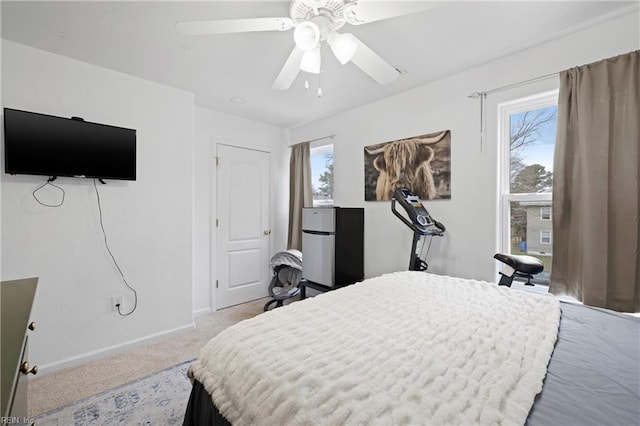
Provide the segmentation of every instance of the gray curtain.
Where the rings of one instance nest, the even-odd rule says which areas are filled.
[[[304,142],[292,146],[290,163],[289,219],[287,249],[293,249],[302,250],[302,207],[313,207],[313,202],[311,178],[310,151],[310,142]]]
[[[561,72],[558,108],[558,121],[554,168],[553,197],[553,259],[550,289],[552,293],[570,295],[588,305],[629,312],[640,312],[640,233],[638,214],[640,202],[639,192],[640,150],[640,50]]]

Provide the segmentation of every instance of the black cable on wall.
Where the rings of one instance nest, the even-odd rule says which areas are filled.
[[[118,304],[117,309],[119,315],[124,316],[128,316],[132,314],[137,308],[138,300],[137,292],[127,281],[110,248],[108,242],[106,233],[103,222],[103,215],[99,193],[95,177],[93,181],[95,191],[97,199],[99,214],[99,221],[102,232],[104,239],[105,246],[111,258],[123,281],[126,286],[133,292],[134,296],[134,306],[132,310],[127,313],[122,313],[121,308]]]

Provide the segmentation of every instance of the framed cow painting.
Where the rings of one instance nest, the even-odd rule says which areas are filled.
[[[451,135],[449,130],[446,130],[372,145],[364,146],[365,190],[365,201],[376,201],[391,200],[394,189],[401,187],[408,188],[422,199],[451,199],[450,177],[451,173]]]

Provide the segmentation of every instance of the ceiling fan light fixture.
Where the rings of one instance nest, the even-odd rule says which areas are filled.
[[[356,51],[358,46],[356,42],[349,36],[344,34],[340,34],[334,31],[328,38],[327,41],[332,51],[341,64],[345,64],[350,61],[353,57]]]
[[[310,21],[306,21],[296,26],[294,33],[294,40],[297,47],[306,52],[313,50],[317,46],[320,39],[320,30],[317,24]]]
[[[321,62],[320,48],[316,47],[315,49],[308,51],[304,53],[300,65],[300,69],[307,72],[316,74],[320,74]]]

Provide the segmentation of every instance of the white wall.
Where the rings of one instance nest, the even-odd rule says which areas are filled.
[[[452,133],[451,200],[435,200],[426,204],[432,216],[448,226],[445,237],[434,239],[428,260],[431,272],[442,274],[495,281],[496,268],[492,256],[497,250],[497,161],[496,110],[499,102],[557,88],[557,78],[490,95],[487,99],[487,135],[484,149],[480,151],[479,134],[479,100],[467,98],[472,93],[512,84],[631,51],[640,48],[639,14],[634,13],[565,37],[452,76],[404,93],[344,113],[291,129],[291,140],[305,140],[328,134],[336,134],[334,141],[334,201],[339,206],[363,206],[365,210],[365,275],[369,277],[408,268],[412,234],[390,211],[390,202],[364,202],[364,179],[363,146],[448,129]]]
[[[210,285],[216,278],[215,226],[210,225],[215,223],[216,201],[216,174],[215,167],[216,145],[223,144],[269,152],[271,161],[271,227],[272,231],[270,244],[271,254],[286,249],[286,241],[288,205],[288,151],[283,129],[196,106],[195,113],[195,150],[194,163],[195,167],[194,184],[194,282],[193,305],[195,314],[205,313],[216,309],[215,286]]]
[[[10,42],[2,41],[2,106],[38,111],[61,116],[81,116],[88,120],[138,129],[138,179],[134,182],[113,182],[100,188],[109,243],[131,285],[139,291],[139,308],[131,317],[121,318],[110,310],[110,296],[125,295],[125,308],[131,307],[132,296],[124,286],[104,250],[92,182],[79,179],[58,179],[67,193],[64,206],[54,209],[39,206],[30,192],[43,182],[42,177],[1,175],[2,267],[0,275],[3,280],[37,275],[41,277],[32,316],[39,324],[31,339],[31,356],[44,370],[58,368],[153,336],[192,327],[192,314],[215,309],[215,298],[209,285],[215,274],[215,229],[210,226],[215,208],[215,146],[221,143],[271,152],[272,168],[272,253],[286,248],[288,184],[288,140],[301,141],[334,133],[335,205],[365,207],[366,236],[365,271],[368,277],[407,268],[412,233],[391,214],[388,202],[364,202],[363,146],[443,129],[452,130],[452,199],[429,202],[428,207],[433,216],[447,225],[447,236],[434,241],[429,258],[431,272],[495,280],[495,267],[491,258],[497,247],[497,180],[496,107],[502,101],[553,88],[557,84],[554,79],[489,96],[485,150],[479,150],[479,103],[468,94],[524,80],[640,48],[638,17],[636,13],[375,103],[293,129],[286,130],[194,106],[192,94]]]
[[[43,370],[59,368],[123,346],[165,333],[192,327],[193,124],[194,102],[192,94],[4,40],[2,44],[2,106],[34,111],[61,116],[81,116],[87,120],[137,129],[137,181],[110,181],[99,187],[109,244],[128,281],[139,292],[138,308],[130,317],[121,317],[111,311],[110,296],[125,296],[124,312],[133,307],[132,293],[124,286],[105,249],[99,224],[96,197],[91,180],[60,178],[55,182],[67,192],[64,204],[58,208],[49,208],[38,205],[30,193],[46,179],[34,176],[0,174],[2,189],[2,280],[33,276],[41,277],[31,314],[39,326],[30,338],[30,358]],[[40,193],[43,198],[53,195],[47,190]]]

